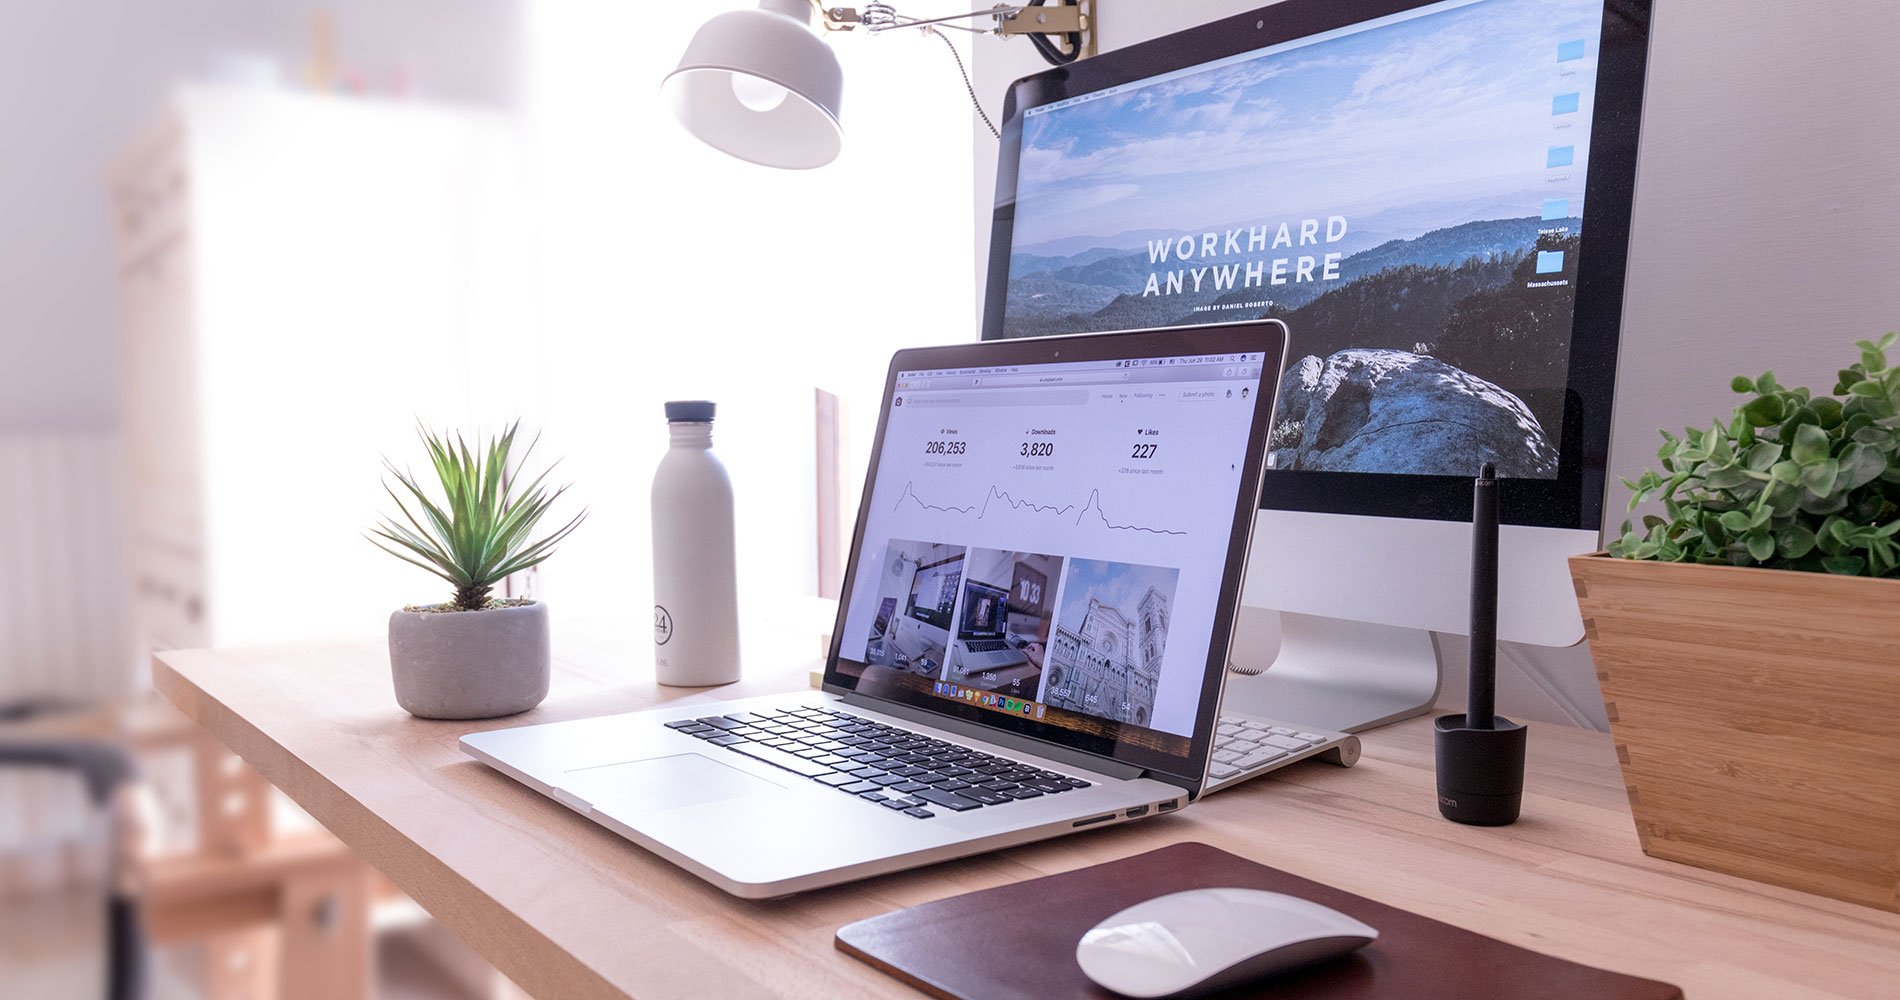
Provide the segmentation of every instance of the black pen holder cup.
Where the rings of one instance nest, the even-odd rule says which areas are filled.
[[[1494,826],[1513,824],[1520,812],[1528,728],[1501,717],[1494,717],[1494,729],[1467,728],[1465,714],[1439,716],[1435,721],[1435,744],[1438,804],[1441,814],[1449,820],[1471,825]]]

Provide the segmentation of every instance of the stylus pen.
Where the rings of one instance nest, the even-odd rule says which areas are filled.
[[[1470,643],[1466,728],[1488,730],[1494,728],[1494,702],[1496,651],[1496,625],[1498,577],[1498,502],[1494,463],[1484,462],[1474,483],[1472,525],[1473,540],[1471,579]]]

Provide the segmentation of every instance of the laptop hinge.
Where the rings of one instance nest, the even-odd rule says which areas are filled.
[[[848,692],[841,695],[844,703],[907,719],[975,740],[990,742],[1016,750],[1040,756],[1121,780],[1130,780],[1148,775],[1148,771],[1140,767],[996,729],[901,704]]]

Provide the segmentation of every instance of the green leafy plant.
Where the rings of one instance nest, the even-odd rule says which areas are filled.
[[[1833,396],[1813,396],[1807,388],[1780,387],[1771,371],[1755,379],[1737,376],[1730,386],[1751,398],[1736,409],[1726,424],[1718,419],[1709,430],[1687,429],[1682,439],[1663,431],[1662,472],[1651,470],[1624,484],[1634,491],[1629,507],[1660,497],[1666,516],[1645,515],[1641,533],[1625,521],[1622,536],[1607,547],[1612,555],[1635,559],[1726,564],[1900,578],[1900,403],[1900,365],[1889,365],[1886,354],[1900,336],[1891,332],[1877,342],[1857,341],[1862,359],[1841,372]]]
[[[383,464],[404,488],[423,516],[419,519],[385,479],[384,487],[401,511],[404,520],[386,518],[372,529],[370,541],[391,554],[440,576],[455,587],[451,610],[480,610],[490,606],[490,589],[508,575],[533,567],[552,555],[555,546],[579,525],[588,513],[584,510],[561,528],[533,542],[527,541],[537,523],[567,487],[551,488],[544,485],[550,467],[522,488],[517,488],[519,473],[535,443],[531,441],[518,462],[510,465],[511,453],[520,421],[472,451],[458,432],[453,439],[418,427],[439,481],[445,503],[437,504],[414,476],[385,459]]]

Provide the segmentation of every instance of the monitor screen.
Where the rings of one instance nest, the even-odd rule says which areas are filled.
[[[1288,322],[1290,347],[1270,442],[1264,506],[1449,519],[1468,515],[1469,478],[1487,460],[1515,485],[1506,505],[1524,523],[1595,524],[1585,471],[1598,483],[1606,442],[1642,61],[1601,0],[1293,0],[1021,80],[1011,92],[1001,164],[985,337],[1016,337],[1272,317]]]
[[[1271,382],[1285,351],[1279,325],[1257,323],[1179,331],[965,345],[899,353],[890,378],[848,573],[829,682],[1183,774],[1195,738],[1208,739],[1261,471]],[[901,594],[907,610],[886,634],[876,623],[886,602]]]
[[[965,638],[998,640],[1005,635],[1005,611],[1008,594],[1003,589],[972,581],[965,585],[965,591],[960,635]]]
[[[872,639],[883,638],[888,632],[895,610],[897,599],[893,597],[886,597],[880,601],[877,613],[872,628]]]
[[[959,552],[938,562],[920,567],[913,576],[906,613],[912,618],[940,629],[949,629],[956,596],[956,590],[962,574],[963,553]]]

